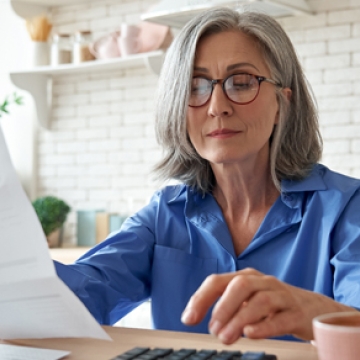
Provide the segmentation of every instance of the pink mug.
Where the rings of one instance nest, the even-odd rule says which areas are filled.
[[[341,312],[322,315],[314,318],[312,323],[315,340],[315,345],[317,349],[319,360],[360,360],[360,312],[355,311],[353,312]]]
[[[121,56],[125,56],[138,53],[140,49],[139,37],[140,29],[138,26],[134,25],[122,24],[120,33],[121,33],[120,37],[118,39],[118,45],[120,50]]]
[[[94,42],[95,43],[90,44],[89,49],[92,54],[98,59],[103,59],[120,57],[120,53],[118,45],[118,38],[121,32],[116,31],[102,37]]]

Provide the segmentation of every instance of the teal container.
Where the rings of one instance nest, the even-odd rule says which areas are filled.
[[[109,227],[110,233],[114,232],[119,230],[122,224],[125,220],[127,217],[127,216],[116,214],[111,214],[110,217]]]
[[[96,245],[96,215],[98,212],[102,212],[105,210],[77,210],[77,246],[82,247],[90,247]]]

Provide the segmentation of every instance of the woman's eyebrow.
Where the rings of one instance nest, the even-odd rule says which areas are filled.
[[[200,72],[209,73],[209,70],[206,68],[201,67],[197,67],[195,66],[193,70],[196,71]]]
[[[227,71],[229,71],[243,67],[249,67],[249,66],[253,68],[258,71],[260,70],[254,65],[250,63],[244,62],[242,63],[238,63],[230,65],[227,67]],[[195,66],[194,69],[194,71],[206,73],[209,73],[209,69],[203,67],[199,67]]]
[[[253,68],[258,71],[260,70],[254,65],[250,63],[242,62],[244,63],[238,63],[230,65],[227,67],[227,71],[230,71],[238,68],[245,67],[249,67],[249,66]]]

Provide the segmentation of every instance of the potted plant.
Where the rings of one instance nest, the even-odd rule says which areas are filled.
[[[8,106],[12,104],[13,103],[18,105],[22,105],[23,103],[23,98],[15,93],[14,93],[12,97],[6,97],[2,104],[1,102],[0,105],[0,119],[4,113],[7,114],[9,114]]]
[[[36,212],[44,232],[47,238],[48,243],[49,247],[56,247],[61,245],[61,230],[63,225],[66,220],[67,216],[71,209],[69,205],[64,201],[54,196],[45,196],[36,199],[32,204]]]

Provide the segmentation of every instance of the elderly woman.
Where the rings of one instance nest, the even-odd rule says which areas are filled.
[[[56,264],[58,274],[79,297],[101,324],[112,324],[148,298],[152,298],[152,315],[155,328],[181,331],[210,332],[229,345],[243,335],[253,338],[271,337],[313,339],[311,319],[320,314],[338,311],[356,311],[360,306],[360,199],[359,195],[360,181],[333,172],[318,163],[321,153],[321,143],[315,106],[291,42],[276,21],[266,15],[248,12],[240,13],[227,9],[214,9],[199,16],[185,26],[168,51],[161,75],[156,118],[157,137],[164,150],[164,158],[156,168],[162,179],[178,179],[182,184],[164,187],[155,194],[148,205],[129,218],[118,232],[111,235],[72,265]]]

